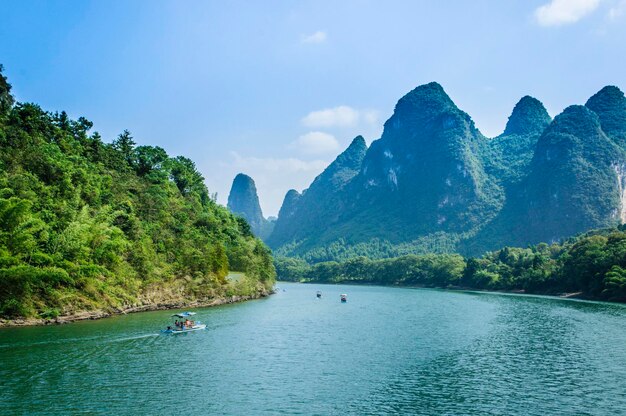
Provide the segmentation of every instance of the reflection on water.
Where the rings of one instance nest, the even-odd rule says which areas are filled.
[[[158,330],[168,322],[171,312],[163,311],[135,314],[62,326],[0,330],[0,414],[62,414],[73,413],[106,414],[357,414],[523,414],[618,414],[626,408],[626,306],[561,300],[549,298],[360,286],[335,286],[280,284],[286,289],[267,299],[197,311],[198,319],[208,323],[208,330],[176,336],[159,335]],[[348,304],[339,303],[339,293],[349,293]],[[322,299],[314,297],[318,289],[324,292]]]

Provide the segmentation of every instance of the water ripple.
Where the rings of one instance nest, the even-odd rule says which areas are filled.
[[[370,415],[389,414],[442,415],[474,415],[621,414],[626,405],[626,307],[615,305],[531,297],[357,286],[318,286],[282,284],[289,290],[263,300],[198,310],[198,319],[208,323],[207,331],[171,336],[158,334],[172,312],[158,311],[57,327],[21,328],[0,331],[0,389],[3,393],[0,414],[54,415],[59,414],[173,415],[240,414]],[[348,292],[350,302],[341,305],[338,294]],[[320,301],[313,296],[318,288],[325,293]]]

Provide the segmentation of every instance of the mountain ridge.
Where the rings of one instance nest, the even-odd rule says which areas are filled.
[[[620,89],[609,85],[590,98],[585,106],[570,106],[552,120],[539,99],[523,96],[514,107],[502,134],[492,139],[482,136],[469,115],[458,108],[439,83],[432,82],[413,89],[399,100],[392,115],[385,123],[381,138],[374,140],[365,153],[358,173],[338,186],[325,188],[334,203],[324,205],[313,216],[307,209],[306,191],[298,198],[291,194],[289,222],[279,216],[275,227],[280,233],[270,236],[268,243],[280,255],[298,256],[314,261],[333,259],[333,253],[381,256],[427,252],[456,252],[474,254],[509,244],[533,244],[544,238],[551,242],[593,228],[614,226],[626,219],[625,198],[626,99]],[[560,189],[564,199],[556,206],[550,199],[554,189]]]

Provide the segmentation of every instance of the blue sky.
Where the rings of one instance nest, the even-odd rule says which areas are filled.
[[[240,171],[255,178],[265,216],[276,215],[286,191],[292,187],[301,191],[359,133],[370,143],[378,137],[397,100],[414,87],[432,81],[440,82],[459,107],[470,114],[483,133],[493,137],[501,132],[515,103],[527,93],[541,100],[553,117],[570,104],[582,103],[604,85],[614,84],[626,91],[626,0],[412,1],[229,1],[4,1],[0,31],[0,60],[19,100],[35,102],[52,111],[65,110],[74,118],[83,115],[94,122],[94,128],[109,142],[124,129],[130,129],[138,143],[162,146],[172,155],[191,156],[206,179],[207,185],[225,203],[232,179]]]

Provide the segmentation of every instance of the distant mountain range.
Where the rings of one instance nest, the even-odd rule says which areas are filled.
[[[526,95],[514,107],[503,134],[491,139],[481,134],[468,114],[458,108],[438,83],[430,83],[416,88],[400,99],[391,118],[385,124],[382,136],[368,148],[360,135],[301,194],[292,189],[286,195],[273,231],[263,228],[254,184],[249,177],[246,186],[233,184],[229,207],[249,220],[254,232],[266,241],[279,255],[300,256],[309,261],[339,260],[355,256],[386,257],[411,253],[452,252],[475,255],[507,245],[523,246],[543,241],[550,242],[593,228],[612,226],[626,222],[626,97],[616,86],[606,86],[583,105],[570,106],[552,120],[540,101]],[[243,195],[246,203],[235,203]]]

